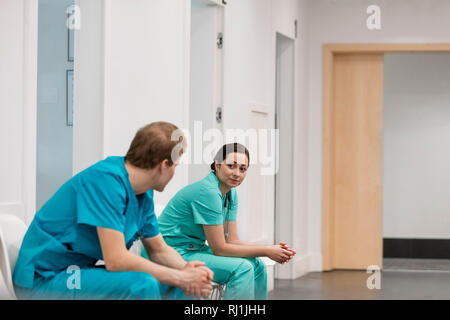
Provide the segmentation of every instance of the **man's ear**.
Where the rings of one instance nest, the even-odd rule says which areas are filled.
[[[164,159],[160,164],[160,168],[161,170],[164,169],[168,169],[170,166],[169,161],[168,159]]]

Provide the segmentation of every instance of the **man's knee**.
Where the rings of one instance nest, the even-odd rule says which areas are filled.
[[[160,284],[158,280],[152,276],[146,273],[142,272],[130,272],[130,275],[128,291],[129,299],[157,300],[161,299]]]

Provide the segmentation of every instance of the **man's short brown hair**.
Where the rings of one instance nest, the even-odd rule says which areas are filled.
[[[167,122],[154,122],[138,130],[133,140],[125,157],[125,160],[132,165],[144,169],[152,169],[166,159],[169,161],[169,165],[173,165],[173,163],[179,159],[184,151],[185,145],[185,138],[180,132],[177,126]]]

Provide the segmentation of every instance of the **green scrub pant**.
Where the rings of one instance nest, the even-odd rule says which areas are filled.
[[[241,258],[217,256],[213,254],[210,248],[205,250],[181,252],[181,256],[187,261],[203,261],[207,267],[214,272],[214,282],[227,285],[224,294],[224,300],[267,300],[267,274],[264,262],[258,258]]]

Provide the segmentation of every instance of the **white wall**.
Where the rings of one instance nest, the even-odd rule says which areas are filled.
[[[105,86],[104,82],[105,64],[106,58],[104,54],[105,40],[104,41],[105,8],[103,0],[75,0],[75,4],[80,7],[81,19],[80,30],[74,30],[75,43],[74,48],[74,86],[73,127],[73,174],[77,173],[103,158],[104,142],[104,104]]]
[[[224,104],[224,129],[237,128],[247,129],[251,127],[251,118],[250,105],[257,104],[265,107],[273,112],[275,99],[276,31],[294,39],[294,20],[298,19],[299,29],[299,36],[296,41],[296,70],[295,123],[294,152],[295,157],[294,176],[293,222],[292,229],[286,231],[294,234],[294,241],[291,245],[297,250],[297,258],[295,263],[289,266],[290,269],[286,271],[289,277],[296,277],[303,274],[309,268],[310,258],[307,248],[307,224],[306,205],[307,193],[306,182],[307,170],[306,163],[307,111],[307,98],[308,94],[307,85],[307,53],[306,46],[308,37],[307,28],[307,12],[306,1],[286,0],[256,0],[238,1],[228,1],[225,13]],[[239,198],[240,204],[238,214],[240,218],[239,232],[241,237],[253,240],[260,237],[256,222],[264,218],[252,209],[252,204],[248,202],[251,182],[247,179],[239,188]],[[273,189],[259,197],[273,197]]]
[[[310,32],[308,45],[310,58],[309,62],[310,98],[309,102],[308,163],[308,251],[320,259],[322,250],[321,243],[321,227],[322,213],[321,209],[322,189],[322,44],[327,43],[371,43],[375,42],[400,43],[450,42],[450,2],[445,0],[434,0],[430,1],[414,0],[383,1],[377,0],[347,0],[343,1],[323,0],[308,1],[309,27]],[[381,7],[381,30],[367,30],[366,25],[367,16],[366,11],[368,6],[375,4]],[[317,267],[321,267],[321,261],[317,258]]]
[[[68,62],[68,45],[66,21],[66,9],[75,2],[71,0],[39,0],[38,39],[38,81],[37,144],[37,211],[51,197],[62,184],[72,176],[72,127],[66,125],[66,71],[73,68],[73,62]]]
[[[132,4],[127,0],[78,0],[81,10],[81,28],[76,35],[75,50],[75,89],[74,126],[74,172],[79,171],[99,160],[111,155],[125,155],[131,141],[138,128],[155,121],[169,121],[183,128],[187,127],[189,93],[187,87],[189,64],[188,44],[189,2],[180,0],[165,0],[137,1]],[[187,169],[179,165],[176,174],[164,193],[155,195],[155,200],[163,206],[176,191],[184,185],[187,180]]]
[[[217,44],[217,36],[218,32],[223,32],[223,27],[220,22],[223,21],[224,8],[201,2],[197,0],[191,1],[190,48],[190,76],[189,81],[190,93],[189,116],[189,129],[191,134],[190,153],[185,155],[186,160],[190,160],[189,171],[189,184],[204,178],[210,171],[209,165],[212,161],[202,161],[201,165],[197,162],[202,159],[203,152],[202,148],[207,146],[203,144],[202,137],[197,136],[196,132],[199,128],[200,120],[202,132],[211,129],[221,130],[222,125],[216,122],[216,113],[217,107],[222,106],[222,81],[223,75],[222,68],[223,62],[222,55],[223,49],[218,49]]]
[[[155,0],[134,2],[131,6],[129,0],[109,1],[110,13],[107,24],[109,33],[108,56],[109,63],[108,67],[109,85],[105,92],[108,98],[105,104],[105,143],[104,156],[125,154],[137,129],[153,121],[169,121],[182,128],[187,128],[189,95],[187,90],[189,63],[188,41],[189,31],[188,27],[190,7],[189,1],[179,0]],[[185,165],[180,165],[175,176],[163,193],[154,196],[159,204],[164,205],[186,182],[187,173]]]
[[[383,236],[387,238],[421,238],[450,239],[450,150],[449,146],[450,136],[450,53],[404,53],[400,54],[385,54],[384,77],[384,133]]]
[[[35,179],[36,175],[35,158],[36,103],[37,53],[37,14],[38,10],[37,1],[25,0],[1,0],[0,5],[0,148],[1,152],[0,163],[0,213],[6,213],[15,214],[28,223],[32,218],[35,210]]]
[[[303,275],[305,272],[317,270],[317,257],[316,253],[309,250],[309,241],[308,236],[310,232],[308,228],[308,204],[309,200],[308,189],[308,173],[309,171],[307,159],[308,149],[308,133],[310,85],[309,74],[309,50],[308,46],[310,26],[310,17],[308,5],[308,1],[304,1],[292,2],[292,8],[285,7],[283,12],[278,12],[277,18],[278,28],[283,34],[288,35],[288,25],[283,25],[287,23],[283,17],[291,11],[291,15],[295,15],[298,22],[298,33],[295,50],[296,55],[295,66],[295,83],[294,128],[294,140],[293,197],[293,238],[295,249],[297,252],[297,258],[293,272],[293,278]],[[293,36],[293,32],[291,28],[291,36]]]

